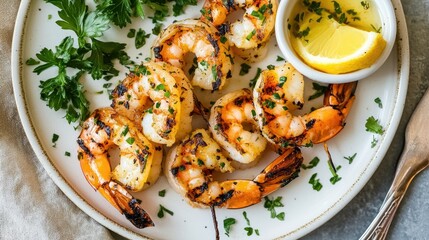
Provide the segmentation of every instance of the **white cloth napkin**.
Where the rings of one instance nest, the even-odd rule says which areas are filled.
[[[6,240],[11,239],[113,239],[109,231],[92,219],[73,204],[59,189],[50,178],[37,159],[23,131],[14,100],[10,67],[10,58],[13,29],[20,0],[0,0],[0,7],[1,11],[0,18],[0,239]]]

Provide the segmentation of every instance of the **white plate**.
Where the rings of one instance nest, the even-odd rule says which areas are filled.
[[[232,210],[220,209],[216,210],[221,238],[226,239],[222,223],[225,218],[233,216],[237,221],[230,234],[231,239],[247,237],[244,228],[248,226],[242,214],[246,211],[252,227],[259,230],[259,237],[254,234],[249,238],[270,239],[280,237],[294,239],[302,236],[313,230],[328,220],[346,205],[360,190],[370,178],[387,151],[398,125],[403,109],[408,81],[409,63],[409,52],[406,25],[400,1],[395,0],[394,4],[398,23],[398,38],[394,51],[382,68],[369,78],[359,82],[356,94],[357,98],[348,118],[346,127],[338,136],[328,142],[335,164],[342,166],[338,173],[343,179],[334,185],[329,182],[331,175],[326,162],[327,157],[321,145],[303,149],[306,164],[317,155],[321,160],[316,168],[301,171],[299,178],[280,190],[273,193],[271,197],[282,196],[284,207],[275,209],[279,212],[285,212],[285,220],[270,219],[270,214],[261,203],[242,210]],[[40,101],[39,81],[53,76],[54,68],[38,76],[32,72],[35,67],[25,65],[25,61],[45,47],[53,48],[66,36],[74,36],[73,32],[61,30],[54,22],[58,19],[56,7],[40,0],[36,1],[23,0],[18,13],[13,42],[12,62],[13,84],[18,109],[24,129],[35,152],[45,169],[59,187],[77,206],[106,227],[128,238],[146,237],[160,239],[199,239],[206,236],[214,236],[214,232],[210,210],[190,208],[168,185],[163,176],[150,190],[133,195],[143,200],[143,206],[153,218],[157,227],[140,230],[134,227],[96,192],[92,189],[83,176],[75,153],[77,148],[76,141],[78,131],[63,118],[64,112],[55,112],[47,107],[44,101]],[[116,40],[128,43],[127,50],[131,58],[142,60],[149,55],[149,49],[153,36],[143,49],[136,51],[131,40],[126,37],[129,28],[137,29],[141,26],[148,26],[146,31],[150,32],[152,25],[147,21],[136,20],[133,25],[121,30],[117,28],[110,29],[103,39]],[[258,66],[265,69],[268,64],[282,64],[275,59],[280,53],[273,38],[268,57],[262,62],[252,66],[250,73],[229,83],[228,87],[223,93],[242,87],[247,87],[249,79],[253,78]],[[92,110],[98,107],[110,105],[107,94],[94,94],[102,88],[103,80],[97,81],[87,80],[86,84]],[[365,131],[365,120],[371,116],[378,118],[385,131],[383,135],[375,135]],[[269,152],[264,155],[265,159],[256,168],[246,172],[236,172],[233,176],[250,178],[263,168],[275,154]],[[308,181],[314,172],[324,186],[319,192],[314,191]],[[160,204],[175,212],[173,216],[167,215],[161,219],[156,216]],[[200,7],[187,7],[187,15],[178,18],[198,17]],[[52,146],[51,137],[56,132],[60,137],[55,147]],[[311,83],[306,81],[306,96],[312,94]],[[352,164],[343,158],[358,153]],[[384,108],[380,108],[373,100],[377,97],[381,99]],[[218,97],[221,93],[215,93],[206,98],[207,102]],[[168,189],[164,198],[158,196],[158,191]],[[236,59],[235,75],[238,75],[240,61]],[[321,98],[308,104],[320,106]],[[370,147],[374,137],[379,141],[375,147]],[[123,69],[116,82],[124,77],[126,71]],[[70,157],[65,156],[66,151],[71,153]],[[169,17],[166,25],[174,19]],[[48,15],[52,15],[52,19],[48,19]]]

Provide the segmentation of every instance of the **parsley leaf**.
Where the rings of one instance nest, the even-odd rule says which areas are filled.
[[[309,180],[309,182],[307,183],[311,184],[314,190],[319,191],[322,189],[323,185],[320,183],[320,179],[315,178],[317,177],[317,173],[314,173]]]
[[[366,120],[365,128],[366,126],[366,131],[378,134],[380,134],[380,135],[384,133],[384,131],[382,127],[379,123],[378,119],[376,119],[372,116]]]
[[[190,5],[197,5],[197,0],[176,0],[174,5],[173,6],[173,15],[176,16],[180,15],[180,14],[184,13],[184,10],[185,6]]]
[[[83,47],[86,43],[86,38],[93,38],[102,36],[105,31],[110,28],[109,23],[109,19],[104,15],[97,12],[89,12],[84,0],[68,1],[70,0],[62,0],[58,14],[61,19],[55,22],[63,29],[66,30],[71,30],[75,32],[78,37],[78,42],[80,47]]]
[[[174,215],[174,212],[173,212],[162,205],[160,203],[160,208],[157,214],[157,215],[159,218],[163,218],[165,216],[164,212],[165,212],[172,216]]]
[[[251,66],[245,63],[242,63],[240,66],[240,70],[239,75],[242,76],[246,75],[249,71],[249,70],[251,67]]]
[[[378,142],[378,141],[373,134],[373,138],[371,142],[371,148],[374,148]]]
[[[111,77],[119,74],[118,70],[114,68],[113,63],[113,59],[119,59],[121,63],[126,63],[129,58],[124,50],[126,45],[126,44],[114,42],[105,42],[94,39],[92,41],[91,55],[88,59],[92,64],[90,69],[88,69],[89,72],[94,79],[100,79],[101,77],[106,75]]]
[[[281,207],[285,206],[281,203],[282,197],[280,196],[274,199],[274,197],[272,200],[267,197],[264,197],[265,201],[264,204],[264,208],[266,208],[269,212],[270,210],[271,218],[276,218],[281,221],[283,221],[285,213],[283,212],[277,214],[275,208],[277,207]]]
[[[144,14],[142,10],[141,2],[139,0],[135,1],[125,0],[98,0],[99,4],[97,5],[97,9],[110,19],[113,23],[121,28],[125,27],[127,24],[131,23],[131,18],[134,14],[141,15],[144,19]]]
[[[343,158],[349,161],[349,164],[351,164],[355,158],[357,154],[358,153],[355,153],[351,156],[345,157]]]
[[[79,81],[83,73],[82,71],[71,77],[67,76],[65,68],[59,68],[58,75],[45,81],[41,81],[39,86],[41,89],[40,95],[42,100],[47,102],[47,106],[57,111],[60,109],[66,110],[66,115],[65,117],[69,123],[78,121],[78,120],[82,121],[86,119],[89,115],[89,103],[86,99],[84,95],[83,86]]]
[[[261,68],[257,68],[257,72],[254,78],[249,81],[249,86],[253,89],[255,87],[256,83],[260,76],[262,72],[262,69]]]
[[[315,157],[310,161],[308,165],[303,164],[300,166],[304,169],[310,169],[316,167],[320,160],[317,156]]]
[[[383,108],[383,105],[381,99],[378,97],[374,99],[374,102],[377,103],[377,104],[379,108]]]
[[[337,173],[337,171],[342,167],[340,166],[335,167],[332,161],[332,159],[331,158],[328,162],[329,169],[332,175],[332,178],[331,176],[330,181],[333,185],[342,179]]]
[[[312,83],[312,84],[315,91],[308,99],[308,100],[312,100],[317,98],[321,96],[325,93],[328,88],[329,87],[325,86],[319,84],[315,82]]]
[[[228,218],[224,219],[223,223],[225,231],[225,233],[229,238],[229,234],[231,230],[233,225],[236,224],[236,219],[232,218]]]
[[[145,30],[139,29],[136,34],[135,39],[135,45],[136,49],[138,49],[142,47],[146,44],[146,39],[150,37],[150,34],[146,34]]]

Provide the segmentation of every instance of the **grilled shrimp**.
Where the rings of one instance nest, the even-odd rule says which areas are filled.
[[[131,120],[119,114],[109,107],[95,110],[92,114],[83,124],[82,130],[77,140],[78,146],[78,155],[82,171],[89,184],[114,206],[118,210],[133,224],[139,228],[154,226],[154,224],[147,213],[143,210],[139,204],[140,201],[131,196],[128,190],[133,191],[138,191],[142,190],[150,174],[155,148],[141,133]],[[108,151],[115,146],[119,147],[120,155],[120,163],[111,171],[110,161]]]
[[[185,55],[190,52],[195,53],[198,64],[191,83],[204,89],[213,90],[218,90],[223,87],[227,79],[231,77],[232,65],[232,54],[229,46],[227,42],[222,42],[219,34],[216,28],[210,24],[205,22],[193,19],[188,19],[173,23],[160,33],[152,48],[153,58],[157,61],[164,61],[182,69],[185,67]]]
[[[324,106],[309,113],[304,115],[293,115],[291,111],[302,108],[304,101],[303,97],[304,87],[304,81],[302,75],[294,69],[292,65],[287,63],[283,66],[278,66],[271,70],[264,70],[257,81],[253,94],[255,108],[261,130],[266,139],[271,142],[282,148],[289,146],[306,146],[327,141],[333,137],[341,131],[345,125],[345,121],[355,99],[354,93],[357,85],[357,82],[342,84],[330,84],[324,98]]]
[[[274,31],[275,20],[276,16],[278,1],[276,0],[226,0],[206,0],[203,6],[201,19],[207,20],[211,22],[220,29],[222,34],[224,34],[231,44],[235,46],[234,52],[238,55],[248,60],[255,60],[255,58],[266,56],[266,45]],[[228,14],[240,8],[243,9],[245,12],[242,18],[230,24],[226,22]]]
[[[118,85],[112,93],[113,100],[111,106],[121,114],[131,119],[137,123],[141,122],[143,134],[153,142],[163,144],[170,146],[176,141],[176,135],[179,128],[181,112],[181,88],[174,77],[167,70],[163,69],[163,65],[152,62],[148,62],[140,66],[136,73],[130,73],[123,82]],[[147,106],[152,103],[150,107]]]
[[[170,185],[180,194],[186,199],[189,204],[195,207],[209,207],[216,206],[234,209],[246,207],[260,202],[263,197],[284,186],[297,177],[302,163],[302,156],[299,148],[291,148],[287,150],[266,167],[263,171],[252,180],[246,180],[240,179],[232,180],[228,180],[220,182],[213,179],[213,172],[216,171],[223,173],[231,172],[234,170],[229,161],[224,157],[218,144],[211,138],[206,130],[198,129],[191,134],[191,136],[172,148],[169,152],[164,170]]]
[[[256,118],[251,91],[247,89],[243,89],[229,93],[218,99],[211,109],[210,119],[209,120],[210,130],[215,140],[227,151],[230,158],[241,163],[247,164],[255,161],[260,154],[264,151],[267,141],[261,134],[259,128]]]

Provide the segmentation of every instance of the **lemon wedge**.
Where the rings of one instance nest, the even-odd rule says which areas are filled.
[[[300,22],[299,27],[293,34],[291,41],[295,50],[302,59],[308,64],[314,68],[327,73],[337,74],[346,73],[369,67],[376,61],[383,51],[386,45],[386,42],[380,33],[362,30],[345,24],[341,24],[332,17],[328,13],[324,12],[321,16],[314,13],[307,13]]]

